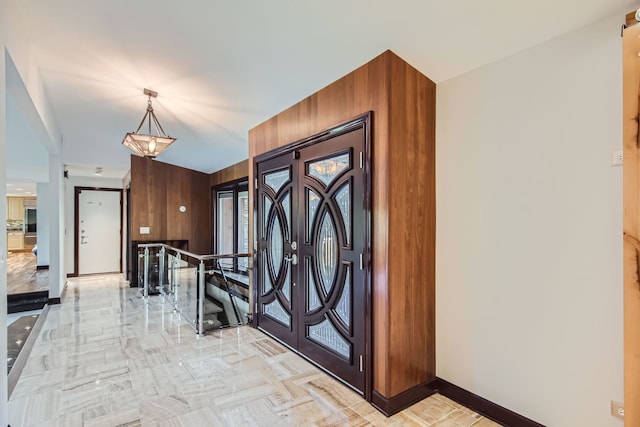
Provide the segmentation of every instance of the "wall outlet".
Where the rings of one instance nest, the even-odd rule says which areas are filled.
[[[150,227],[140,227],[140,234],[150,234]]]
[[[621,403],[613,401],[611,401],[611,415],[612,415],[619,418],[624,418],[624,405]]]
[[[621,166],[623,163],[623,150],[619,150],[617,151],[612,152],[611,162],[611,166]]]

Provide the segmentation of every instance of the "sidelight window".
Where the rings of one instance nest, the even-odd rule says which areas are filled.
[[[213,188],[215,205],[214,210],[215,216],[213,235],[215,254],[247,253],[249,249],[249,210],[248,187],[247,181],[242,181]],[[247,275],[249,265],[247,257],[237,258],[221,259],[221,265],[226,270]]]

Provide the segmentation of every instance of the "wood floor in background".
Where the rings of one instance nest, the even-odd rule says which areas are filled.
[[[49,281],[48,270],[37,270],[36,265],[36,256],[29,251],[27,252],[9,252],[7,258],[7,295],[31,292],[46,291],[49,289]]]

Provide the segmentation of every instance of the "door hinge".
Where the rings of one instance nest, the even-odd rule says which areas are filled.
[[[359,258],[359,264],[360,270],[363,270],[364,268],[364,262],[363,255],[364,254],[360,253]]]
[[[360,168],[363,169],[364,163],[364,155],[362,151],[360,153]]]
[[[258,187],[258,180],[256,177],[254,181],[255,188],[257,191]]]
[[[360,355],[359,358],[359,368],[360,372],[363,372],[364,370],[363,359],[363,355]]]

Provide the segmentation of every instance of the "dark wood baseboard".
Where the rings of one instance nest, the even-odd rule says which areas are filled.
[[[434,391],[502,425],[510,427],[545,427],[545,426],[510,410],[487,400],[440,378],[436,377],[429,385]]]
[[[54,305],[61,304],[62,300],[65,299],[66,294],[68,286],[67,282],[65,281],[60,297],[53,298],[49,298],[48,303],[50,305]]]
[[[385,397],[373,390],[371,404],[388,417],[416,403],[433,394],[438,393],[483,416],[506,427],[545,427],[545,426],[466,390],[440,378],[436,377],[431,380],[414,387],[400,394],[390,398]]]
[[[49,265],[37,265],[36,268],[38,270],[47,270],[49,269]]]
[[[371,398],[371,404],[384,414],[390,416],[405,409],[414,404],[437,392],[431,386],[431,384],[435,379],[416,386],[408,390],[393,397],[389,398],[383,396],[375,390],[372,391]]]

